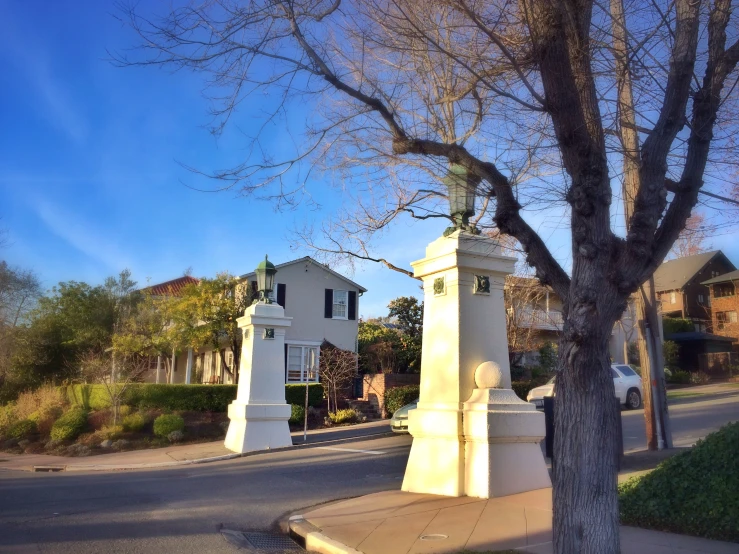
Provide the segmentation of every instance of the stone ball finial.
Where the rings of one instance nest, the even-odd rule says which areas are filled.
[[[503,373],[500,367],[496,362],[491,361],[487,361],[480,364],[475,371],[475,379],[476,387],[481,389],[496,388],[504,388],[504,378]]]

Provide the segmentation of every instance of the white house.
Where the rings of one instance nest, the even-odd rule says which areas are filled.
[[[339,348],[355,352],[357,348],[359,297],[366,292],[365,288],[309,257],[305,257],[278,265],[274,288],[271,296],[272,300],[284,307],[286,316],[293,318],[285,338],[285,383],[315,382],[319,380],[320,346],[326,341]],[[221,352],[207,347],[196,351],[179,352],[166,359],[153,357],[146,381],[153,382],[230,384],[235,382],[233,353],[226,347]],[[183,286],[198,281],[189,277],[151,286],[155,293],[163,295],[178,295]],[[256,292],[256,276],[253,272],[241,276],[245,289]],[[157,373],[157,363],[161,369]]]

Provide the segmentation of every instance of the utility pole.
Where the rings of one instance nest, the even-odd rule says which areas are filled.
[[[659,330],[660,324],[654,288],[654,280],[651,276],[647,283],[642,284],[634,299],[640,364],[642,374],[644,415],[648,450],[656,450],[662,445],[668,448],[673,446],[667,409],[662,358],[662,347]],[[640,147],[633,98],[629,59],[627,30],[622,0],[611,0],[612,29],[618,93],[619,132],[623,149],[623,193],[627,233],[634,210],[634,201],[640,186]]]

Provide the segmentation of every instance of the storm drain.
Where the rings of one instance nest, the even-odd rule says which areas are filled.
[[[259,532],[245,532],[223,529],[221,529],[221,533],[226,540],[238,547],[259,552],[270,553],[280,553],[303,552],[302,548],[286,535],[273,533]]]

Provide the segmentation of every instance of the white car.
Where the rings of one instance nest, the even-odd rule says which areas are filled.
[[[624,406],[629,409],[637,409],[641,407],[642,403],[642,381],[640,376],[627,365],[621,364],[612,364],[611,368],[614,381],[615,391],[616,395]],[[544,397],[554,396],[554,385],[555,377],[552,377],[546,384],[535,388],[530,391],[527,396],[527,401],[533,403],[537,409],[543,409],[544,403]]]

